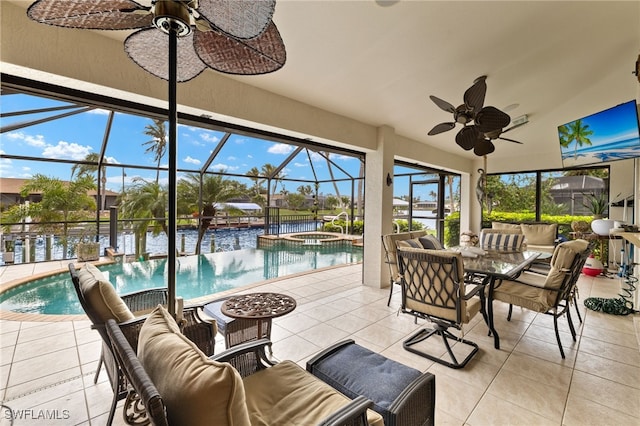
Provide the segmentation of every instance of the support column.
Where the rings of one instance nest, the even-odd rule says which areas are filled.
[[[365,222],[364,241],[365,245],[363,267],[363,284],[371,287],[382,288],[389,286],[388,268],[384,261],[384,251],[381,238],[383,234],[392,233],[393,207],[393,183],[387,184],[387,174],[393,180],[395,136],[395,130],[388,126],[378,128],[376,151],[367,153],[365,169],[366,182],[365,187]]]

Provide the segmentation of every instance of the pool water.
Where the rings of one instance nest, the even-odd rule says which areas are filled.
[[[306,246],[295,247],[278,245],[261,249],[246,249],[229,252],[220,252],[178,258],[176,285],[176,295],[186,300],[208,295],[270,279],[326,267],[361,262],[363,255],[362,247],[345,244],[338,247]],[[0,309],[15,312],[49,314],[82,314],[83,310],[77,298],[69,273],[65,272],[26,283],[0,294]],[[150,261],[105,265],[99,267],[115,287],[119,295],[149,288],[166,287],[166,259],[154,259]]]

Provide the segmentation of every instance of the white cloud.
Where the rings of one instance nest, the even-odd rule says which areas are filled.
[[[111,111],[103,109],[94,109],[87,112],[91,114],[104,115],[108,115]]]
[[[226,158],[230,161],[235,161],[238,159],[234,156],[229,156]]]
[[[301,162],[295,162],[294,165],[296,167],[308,167],[309,165],[309,163],[307,162],[299,163]]]
[[[114,157],[105,157],[105,161],[110,164],[120,164],[120,162]]]
[[[218,143],[220,140],[220,138],[216,135],[208,133],[202,132],[204,133],[200,133],[200,138],[206,142],[211,143]]]
[[[48,146],[44,139],[44,135],[36,135],[34,136],[26,134],[22,132],[11,132],[5,136],[11,139],[24,141],[27,145],[35,147],[43,147]]]
[[[228,171],[226,172],[238,170],[238,166],[230,166],[227,164],[222,163],[218,163],[218,164],[211,165],[208,170],[219,172]]]
[[[201,163],[201,161],[197,159],[190,157],[192,156],[187,156],[183,161],[186,163],[188,163],[196,165],[200,165]]]
[[[64,141],[59,141],[57,145],[46,146],[41,155],[46,158],[66,159],[79,160],[83,160],[91,152],[92,148],[88,146],[83,146],[75,143],[71,143]]]
[[[278,154],[285,155],[291,153],[293,150],[293,146],[286,144],[281,143],[277,143],[268,148],[267,152],[271,153],[272,154]]]

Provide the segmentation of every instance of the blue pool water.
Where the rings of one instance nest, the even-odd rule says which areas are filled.
[[[346,243],[335,246],[277,246],[261,249],[253,248],[227,252],[219,252],[193,256],[180,257],[178,261],[176,281],[177,285],[176,294],[186,300],[244,286],[265,280],[325,267],[362,262],[363,248]],[[0,309],[26,313],[55,314],[82,314],[83,310],[77,299],[69,274],[67,272],[32,281],[0,294]],[[99,266],[115,287],[120,295],[147,288],[166,287],[166,259],[154,259],[149,261]]]

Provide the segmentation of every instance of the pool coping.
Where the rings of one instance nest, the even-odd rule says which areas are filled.
[[[244,291],[263,285],[283,280],[311,274],[323,271],[361,264],[363,262],[353,262],[305,271],[295,273],[283,276],[260,281],[220,292],[198,297],[193,299],[189,299],[184,302],[184,306],[203,304],[233,294]],[[86,321],[90,319],[84,314],[45,314],[23,313],[4,310],[0,309],[0,320],[13,321],[37,322]],[[0,284],[0,295],[10,289],[32,280],[43,278],[52,275],[68,272],[68,268],[62,268],[31,275],[27,277],[12,280],[6,283]],[[97,266],[114,263],[113,261],[107,260],[99,260],[101,261],[89,262]],[[83,264],[88,262],[78,262],[75,264]]]

